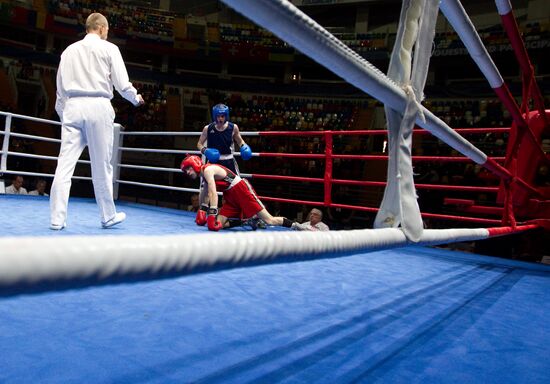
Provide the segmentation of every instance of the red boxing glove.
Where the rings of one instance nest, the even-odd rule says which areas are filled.
[[[201,205],[200,209],[197,212],[195,221],[197,225],[202,226],[204,226],[207,222],[207,218],[206,216],[208,208],[206,205]]]
[[[222,229],[222,225],[220,221],[218,220],[217,219],[218,209],[216,208],[209,208],[208,211],[208,215],[207,219],[208,229],[212,231],[218,231]]]

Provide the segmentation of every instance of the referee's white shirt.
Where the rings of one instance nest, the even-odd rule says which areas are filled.
[[[55,107],[57,114],[61,117],[67,99],[74,97],[103,97],[113,99],[113,87],[126,99],[137,106],[139,102],[137,91],[130,81],[128,74],[119,49],[116,45],[102,39],[96,34],[89,33],[81,40],[72,44],[62,53],[57,78],[57,98]]]

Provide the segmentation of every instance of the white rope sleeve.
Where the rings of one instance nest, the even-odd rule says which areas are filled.
[[[440,9],[451,24],[463,42],[472,58],[476,63],[488,81],[492,88],[498,88],[502,86],[504,81],[481,40],[475,28],[461,4],[458,0],[443,0],[440,5]]]
[[[0,296],[8,296],[21,293],[45,291],[184,275],[274,262],[311,259],[342,256],[348,254],[404,246],[408,243],[402,231],[394,228],[346,231],[312,232],[277,231],[269,232],[220,233],[199,235],[149,236],[119,236],[19,237],[0,238],[0,248],[2,252],[0,259]],[[419,244],[436,244],[488,238],[488,229],[451,229],[447,230],[425,230]]]
[[[505,15],[511,12],[512,8],[511,4],[509,0],[495,0],[495,3],[497,7],[499,15]]]

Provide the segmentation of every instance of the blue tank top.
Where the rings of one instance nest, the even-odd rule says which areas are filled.
[[[207,147],[217,149],[221,155],[228,155],[233,153],[233,137],[234,125],[232,122],[228,122],[228,125],[226,129],[222,131],[218,131],[215,127],[215,122],[209,124],[207,134]]]

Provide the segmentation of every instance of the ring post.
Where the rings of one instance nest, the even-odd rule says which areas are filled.
[[[325,163],[324,186],[324,205],[328,207],[331,203],[332,176],[333,166],[333,161],[332,157],[333,153],[333,140],[332,131],[325,131]]]
[[[5,193],[5,183],[3,177],[4,173],[7,169],[7,160],[9,148],[9,139],[11,130],[11,126],[12,114],[6,114],[6,117],[4,129],[4,136],[2,145],[2,149],[0,153],[0,176],[3,176],[0,180],[0,193]]]

